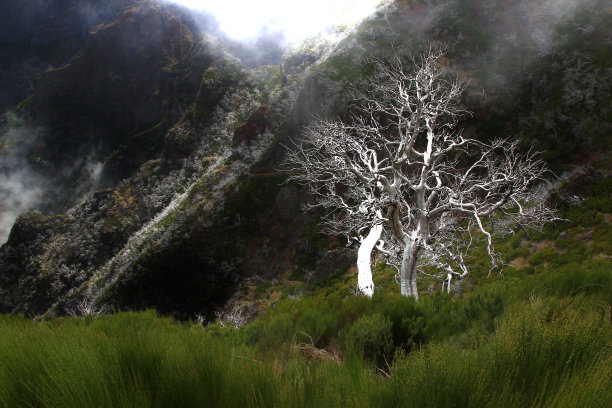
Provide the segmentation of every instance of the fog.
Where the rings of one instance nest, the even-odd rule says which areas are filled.
[[[266,0],[257,1],[233,0],[218,1],[214,0],[166,0],[197,10],[203,10],[215,16],[223,32],[231,38],[237,40],[248,40],[257,36],[263,31],[274,31],[282,33],[289,43],[295,43],[305,38],[322,32],[335,26],[352,26],[375,11],[381,0],[312,0],[308,1]]]
[[[98,154],[94,151],[87,155],[77,158],[68,166],[59,171],[58,177],[51,177],[48,173],[48,164],[36,156],[37,145],[42,142],[42,136],[44,129],[32,126],[15,114],[10,112],[0,116],[0,246],[7,241],[10,231],[17,217],[23,213],[32,210],[47,210],[57,208],[59,204],[53,200],[61,200],[62,204],[73,205],[83,201],[91,195],[97,186],[101,176],[103,165],[97,158]],[[63,196],[61,179],[65,179],[76,171],[81,175],[71,188],[71,200]]]
[[[26,125],[16,115],[8,114],[1,118],[3,127],[0,131],[2,143],[0,147],[0,244],[4,243],[7,239],[11,228],[16,218],[22,213],[30,209],[39,207],[43,199],[47,180],[34,172],[29,162],[28,153],[38,140],[40,130]]]

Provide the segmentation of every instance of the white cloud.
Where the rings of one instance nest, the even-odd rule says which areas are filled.
[[[193,9],[204,10],[214,15],[218,20],[222,30],[233,39],[243,40],[255,36],[264,27],[283,32],[289,41],[298,41],[308,36],[318,34],[330,26],[338,24],[353,25],[372,13],[381,0],[264,0],[257,1],[246,0],[169,0]]]
[[[0,174],[0,245],[6,242],[10,231],[17,217],[22,213],[35,207],[41,202],[43,195],[43,190],[40,185],[41,180],[30,172],[27,168],[8,174]]]

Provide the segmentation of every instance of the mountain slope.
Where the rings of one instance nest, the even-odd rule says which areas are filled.
[[[340,276],[351,266],[353,256],[337,238],[318,234],[316,215],[302,214],[299,204],[309,198],[298,186],[282,184],[281,166],[285,147],[315,115],[346,117],[353,87],[360,87],[372,73],[372,60],[394,52],[404,58],[420,51],[431,41],[444,41],[448,46],[448,70],[472,81],[462,102],[474,115],[460,124],[468,134],[483,139],[523,135],[527,144],[547,150],[548,161],[559,173],[590,161],[600,168],[599,177],[607,175],[610,123],[611,9],[576,0],[570,9],[544,3],[463,1],[452,2],[397,2],[385,6],[337,45],[313,39],[286,53],[280,66],[246,67],[186,15],[155,1],[143,1],[122,10],[115,18],[91,31],[82,51],[65,64],[42,74],[30,102],[12,112],[43,128],[42,142],[27,153],[32,167],[51,173],[56,187],[48,195],[54,202],[38,207],[49,215],[26,213],[18,219],[0,253],[0,303],[2,311],[57,315],[106,307],[151,308],[185,319],[198,312],[210,316],[227,304],[247,300],[246,290],[271,281],[315,283],[320,278]],[[523,31],[532,13],[546,17],[541,37],[530,37]],[[100,165],[95,180],[77,178],[92,162]],[[564,206],[568,196],[561,193],[557,203]],[[74,162],[93,153],[95,159]],[[439,283],[427,282],[434,291]]]

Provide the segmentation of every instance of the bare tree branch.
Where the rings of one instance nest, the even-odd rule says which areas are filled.
[[[325,231],[346,236],[350,242],[355,237],[362,245],[368,241],[367,253],[376,248],[390,263],[400,265],[401,294],[418,297],[416,283],[417,269],[421,272],[427,267],[439,270],[449,290],[452,278],[464,278],[468,272],[465,260],[472,241],[472,233],[479,233],[484,237],[492,271],[500,262],[494,248],[493,233],[502,223],[531,227],[554,219],[554,211],[545,207],[536,187],[544,181],[548,170],[536,151],[520,151],[518,141],[502,139],[487,143],[464,137],[457,126],[461,118],[470,114],[459,107],[459,99],[468,84],[446,72],[441,60],[444,51],[432,47],[424,55],[412,58],[412,65],[406,66],[397,54],[385,61],[376,61],[376,71],[365,91],[357,92],[354,112],[349,123],[336,120],[318,120],[303,132],[303,141],[289,148],[287,162],[292,174],[291,179],[308,186],[316,199],[309,207],[326,208],[329,212],[324,224]],[[360,272],[371,273],[369,267],[370,258],[360,254]],[[373,237],[384,240],[384,244],[372,244]],[[461,241],[461,236],[470,236],[468,244]]]

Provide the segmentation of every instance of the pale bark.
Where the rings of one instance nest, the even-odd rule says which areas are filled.
[[[401,296],[412,296],[416,299],[418,299],[418,292],[416,282],[416,268],[419,250],[418,243],[411,239],[409,242],[405,244],[402,256],[400,275]]]
[[[372,227],[366,237],[361,242],[358,252],[358,258],[357,262],[358,272],[358,290],[365,295],[369,297],[372,297],[374,290],[374,285],[372,277],[371,264],[371,255],[374,248],[381,236],[383,227],[379,224]]]
[[[554,212],[545,205],[532,186],[544,180],[547,168],[536,152],[521,153],[518,140],[498,140],[488,143],[463,137],[456,125],[466,113],[460,109],[459,98],[467,85],[457,77],[453,78],[445,73],[441,50],[432,49],[407,69],[398,56],[378,65],[374,76],[355,104],[356,111],[349,123],[332,120],[318,120],[303,131],[304,140],[288,152],[287,164],[294,173],[291,178],[308,186],[316,201],[309,208],[320,207],[330,210],[324,224],[326,232],[343,235],[351,242],[369,227],[368,235],[361,243],[358,255],[358,289],[370,297],[374,289],[371,277],[371,253],[382,235],[386,233],[384,254],[389,264],[399,265],[402,295],[417,297],[417,272],[442,280],[447,277],[449,291],[451,278],[462,279],[469,273],[463,256],[470,250],[473,231],[485,237],[491,269],[501,264],[493,246],[493,231],[511,230],[514,221],[523,227],[540,225],[554,219]],[[496,222],[498,215],[512,222]]]

